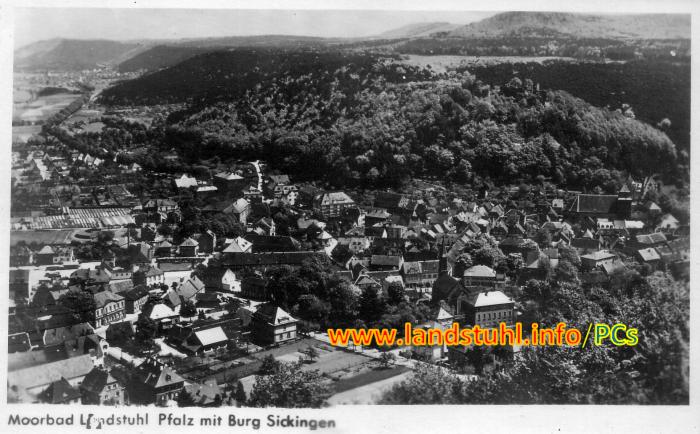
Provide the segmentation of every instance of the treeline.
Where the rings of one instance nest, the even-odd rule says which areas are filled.
[[[505,63],[465,68],[480,80],[491,85],[502,85],[516,76],[522,80],[530,79],[543,89],[564,90],[598,107],[608,107],[614,110],[622,108],[624,104],[628,104],[638,119],[653,125],[659,124],[680,150],[690,150],[690,64],[686,62],[675,62],[637,61],[622,63],[547,61],[543,63],[532,62],[514,63]],[[663,119],[669,119],[669,124],[662,124]]]
[[[396,45],[394,50],[399,53],[429,55],[507,56],[546,56],[571,57],[579,59],[600,60],[606,59],[617,60],[635,60],[641,58],[655,60],[676,61],[683,59],[688,62],[690,58],[690,41],[685,39],[673,40],[639,40],[589,39],[551,36],[547,37],[535,37],[521,36],[490,38],[463,38],[442,36],[438,34],[430,38],[418,38],[409,40]]]
[[[44,127],[60,124],[73,114],[79,110],[89,100],[90,96],[86,94],[76,99],[69,104],[44,122]]]
[[[218,101],[230,101],[275,85],[285,89],[281,97],[290,98],[301,90],[291,82],[287,82],[288,78],[306,77],[318,87],[314,90],[320,95],[328,97],[332,82],[327,75],[332,71],[343,70],[344,74],[338,74],[333,77],[344,82],[344,86],[348,91],[354,86],[359,90],[361,81],[378,75],[375,71],[375,64],[381,60],[376,56],[361,53],[314,49],[283,49],[261,48],[257,49],[240,49],[210,52],[186,60],[176,66],[119,84],[104,91],[101,96],[104,103],[113,105],[164,104],[180,102],[189,102],[200,106],[209,105]],[[381,75],[388,81],[407,81],[424,78],[421,76],[405,76],[407,72],[391,74],[386,68]]]

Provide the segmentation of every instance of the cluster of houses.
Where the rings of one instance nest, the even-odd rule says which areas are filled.
[[[56,176],[66,170],[61,159],[34,149],[26,159],[13,154],[14,185],[48,185],[42,212],[13,215],[13,237],[42,241],[11,243],[9,368],[8,395],[15,401],[65,403],[169,403],[185,388],[208,406],[223,402],[220,387],[210,381],[192,381],[175,365],[154,354],[144,359],[129,355],[109,337],[134,335],[138,318],[146,318],[156,325],[160,343],[184,355],[202,355],[230,349],[262,348],[298,339],[298,320],[271,301],[263,276],[271,267],[298,267],[310,260],[323,259],[359,292],[371,287],[384,294],[392,284],[402,286],[410,303],[428,303],[434,315],[423,327],[448,327],[453,322],[488,327],[502,322],[513,324],[518,317],[508,289],[534,279],[546,279],[557,265],[564,249],[579,254],[582,284],[606,285],[614,274],[633,267],[667,270],[686,277],[689,269],[689,229],[646,197],[646,192],[662,188],[654,176],[637,183],[630,178],[614,196],[538,188],[525,192],[520,189],[483,189],[469,197],[457,198],[438,188],[427,188],[408,194],[379,191],[366,198],[344,191],[327,191],[308,184],[294,184],[287,175],[265,174],[262,162],[243,163],[203,178],[189,174],[169,175],[171,194],[137,198],[125,182],[115,182],[83,190],[78,186],[61,185]],[[180,201],[185,192],[206,199],[200,215],[233,220],[246,231],[235,237],[217,236],[215,227],[203,228],[183,238],[172,230],[184,222]],[[509,269],[463,262],[464,248],[486,239],[514,266]],[[102,258],[93,262],[76,260],[76,250],[96,242],[101,232],[108,230],[114,235]],[[92,300],[89,315],[67,308],[61,301],[73,294],[88,294]],[[445,347],[414,348],[416,353],[431,360],[451,356]],[[241,302],[236,312],[226,311],[232,299]],[[74,158],[85,165],[88,158],[79,154]]]

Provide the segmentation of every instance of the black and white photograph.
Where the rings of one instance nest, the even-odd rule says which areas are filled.
[[[497,432],[626,432],[627,407],[654,420],[633,432],[698,432],[691,372],[699,359],[691,357],[691,227],[691,27],[695,18],[690,3],[670,2],[648,11],[627,0],[613,9],[567,10],[564,3],[535,11],[526,1],[488,11],[489,4],[421,3],[340,7],[313,1],[313,8],[180,4],[11,4],[0,9],[12,25],[1,33],[7,44],[7,115],[4,119],[5,212],[7,311],[6,403],[1,422],[9,432],[98,429],[201,429],[353,432],[352,416],[420,413],[415,432],[452,431],[455,417],[488,412]],[[614,425],[550,425],[538,431],[525,420],[528,408],[573,416],[589,408],[619,414]],[[392,432],[386,423],[361,422],[371,431]]]

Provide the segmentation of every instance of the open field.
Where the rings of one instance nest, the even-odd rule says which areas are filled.
[[[12,138],[13,142],[26,142],[30,138],[35,135],[41,132],[41,125],[26,125],[24,126],[12,126]]]
[[[81,96],[80,94],[64,93],[46,96],[27,103],[15,104],[13,110],[13,119],[22,121],[31,122],[45,121],[75,100]]]
[[[15,245],[22,241],[28,244],[35,243],[43,245],[50,244],[52,245],[69,244],[73,239],[74,234],[79,231],[73,230],[52,230],[48,231],[11,231],[10,236],[10,244]]]

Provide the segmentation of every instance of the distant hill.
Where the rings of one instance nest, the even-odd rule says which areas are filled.
[[[144,44],[136,42],[121,42],[106,40],[87,40],[54,39],[46,41],[40,41],[21,48],[15,51],[14,70],[49,70],[76,71],[95,68],[100,64],[115,64],[137,53],[145,48]]]
[[[536,38],[547,37],[594,38],[621,39],[690,39],[690,15],[653,14],[635,15],[600,15],[544,12],[505,12],[453,30],[447,35],[452,37],[471,38],[532,37]]]
[[[245,36],[180,40],[151,47],[122,62],[118,66],[119,72],[132,72],[142,70],[155,71],[178,64],[197,55],[228,48],[238,48],[242,47],[251,48],[259,47],[264,48],[303,48],[327,45],[342,40],[336,39],[328,39],[313,37],[277,35],[262,35],[260,36]]]
[[[185,60],[213,49],[209,48],[172,46],[160,45],[142,52],[122,62],[118,66],[119,72],[133,72],[141,70],[154,71],[175,65]]]
[[[244,36],[171,40],[150,40],[121,42],[108,40],[89,40],[55,39],[37,42],[15,50],[15,70],[24,71],[49,70],[62,71],[76,71],[95,68],[100,64],[117,65],[120,71],[155,70],[174,65],[195,55],[224,48],[249,47],[281,47],[286,48],[319,46],[347,41],[343,39],[277,35],[262,35],[258,36]]]
[[[182,39],[183,40],[173,41],[170,45],[189,47],[255,47],[282,47],[286,48],[293,47],[305,47],[317,45],[323,45],[327,43],[345,40],[341,38],[326,38],[307,36],[285,35],[255,35],[253,36],[239,36],[208,38]]]
[[[461,27],[460,25],[443,22],[429,22],[425,23],[415,23],[400,27],[380,34],[375,37],[377,39],[397,39],[428,36],[435,33],[442,32],[449,32]]]

